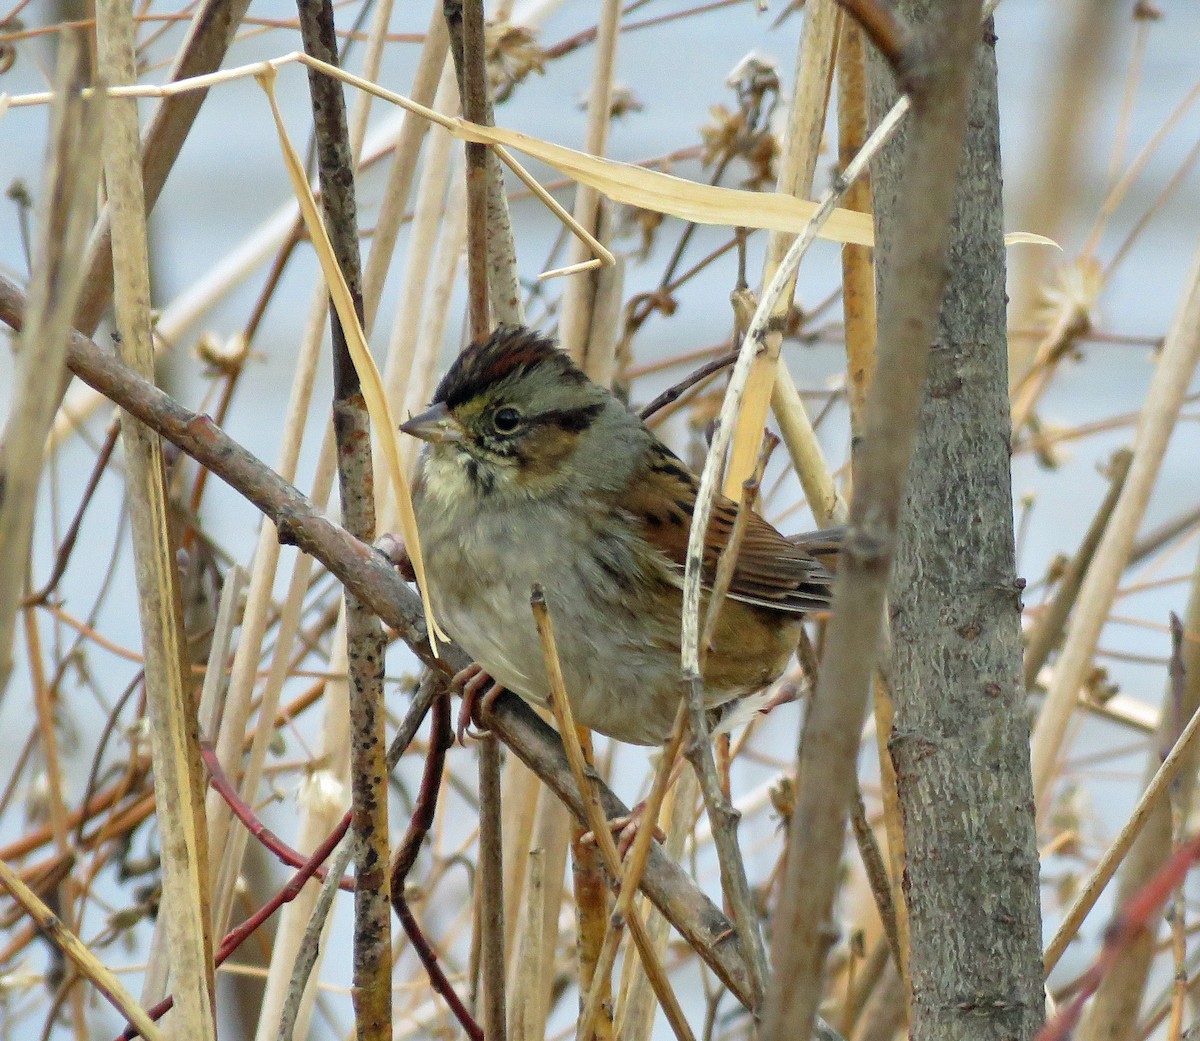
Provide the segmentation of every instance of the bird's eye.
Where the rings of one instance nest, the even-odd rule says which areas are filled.
[[[502,407],[495,412],[492,420],[494,428],[498,433],[505,434],[514,432],[519,426],[523,417],[517,409],[510,407]]]

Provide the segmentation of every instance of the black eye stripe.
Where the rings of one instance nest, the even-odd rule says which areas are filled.
[[[589,428],[604,409],[603,402],[574,409],[553,410],[541,413],[528,419],[529,424],[554,425],[567,432],[580,433]]]

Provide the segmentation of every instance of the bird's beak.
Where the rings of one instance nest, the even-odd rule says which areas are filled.
[[[410,419],[399,428],[402,432],[429,442],[459,442],[465,438],[465,430],[454,416],[450,414],[444,402],[436,404],[426,411]]]

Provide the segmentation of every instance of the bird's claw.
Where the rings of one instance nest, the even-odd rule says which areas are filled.
[[[629,813],[609,820],[606,824],[616,840],[618,855],[623,861],[632,845],[640,829],[645,809],[645,803],[641,802],[631,809]],[[584,845],[594,845],[597,841],[594,831],[588,830],[579,838]],[[653,837],[660,843],[665,843],[666,834],[656,824]]]
[[[453,676],[451,683],[453,687],[461,690],[462,701],[455,732],[457,741],[461,744],[465,744],[468,737],[477,739],[487,734],[488,730],[473,730],[471,725],[476,724],[480,710],[490,709],[491,704],[503,688],[475,662]]]

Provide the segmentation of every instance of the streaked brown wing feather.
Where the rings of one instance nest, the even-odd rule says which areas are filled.
[[[753,511],[747,521],[728,595],[743,602],[791,613],[815,611],[828,608],[833,574],[805,550],[803,537],[788,539]],[[685,564],[689,529],[699,482],[669,450],[657,443],[653,448],[649,478],[630,490],[624,502],[630,518],[646,541],[658,548],[682,571]],[[705,543],[703,579],[706,587],[711,586],[720,553],[729,540],[737,514],[737,504],[723,496],[717,496]],[[838,537],[838,532],[819,533],[824,550]]]

